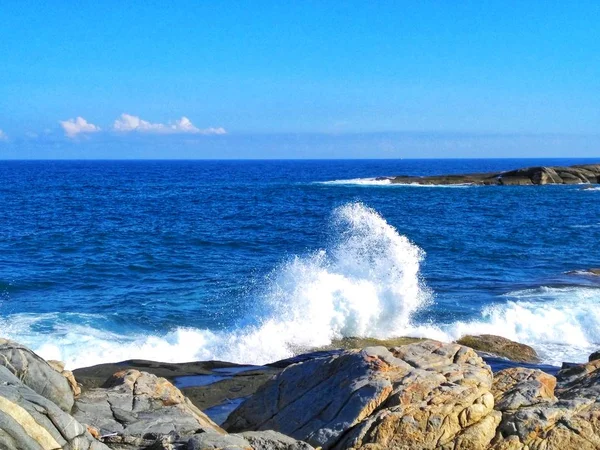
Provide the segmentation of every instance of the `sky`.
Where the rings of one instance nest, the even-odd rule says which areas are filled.
[[[596,1],[325,1],[133,1],[71,2],[4,0],[0,3],[0,159],[126,158],[338,158],[493,157],[594,157],[600,155],[600,2]]]

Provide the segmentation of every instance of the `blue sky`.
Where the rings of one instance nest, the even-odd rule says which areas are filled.
[[[600,2],[415,1],[281,1],[166,2],[162,1],[42,2],[3,0],[0,4],[0,157],[10,158],[265,157],[442,157],[595,156],[600,153]]]

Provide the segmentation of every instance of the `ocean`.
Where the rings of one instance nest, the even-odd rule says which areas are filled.
[[[133,358],[173,362],[214,359],[259,365],[322,346],[347,336],[377,337],[418,336],[450,341],[466,334],[496,334],[534,346],[546,364],[583,361],[600,346],[600,278],[577,271],[600,266],[600,188],[582,190],[580,186],[397,186],[374,179],[379,176],[420,175],[497,171],[535,165],[562,165],[597,162],[592,160],[483,160],[197,161],[0,161],[0,335],[26,344],[47,359],[63,359],[70,369]]]

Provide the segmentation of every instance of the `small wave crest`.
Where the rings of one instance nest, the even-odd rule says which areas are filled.
[[[505,302],[484,308],[480,318],[466,322],[457,322],[441,327],[446,340],[456,339],[466,334],[490,334],[499,335],[534,347],[538,352],[542,360],[547,364],[558,365],[565,361],[572,362],[584,362],[592,351],[597,350],[597,345],[600,341],[600,289],[592,287],[571,286],[565,287],[542,287],[511,292],[504,295]]]
[[[387,177],[379,177],[377,178],[366,178],[344,179],[327,181],[315,182],[315,184],[323,185],[352,186],[385,186],[398,188],[399,187],[437,188],[467,188],[476,186],[471,184],[430,184],[408,183],[392,183],[392,179]]]
[[[346,179],[318,182],[315,184],[330,185],[352,185],[375,186],[388,186],[392,185],[390,178],[381,177],[379,178],[364,178]]]

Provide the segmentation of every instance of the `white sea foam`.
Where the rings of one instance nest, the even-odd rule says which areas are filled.
[[[485,308],[482,312],[481,318],[468,322],[458,322],[442,327],[447,340],[454,339],[466,334],[495,334],[533,346],[539,353],[543,361],[549,364],[560,365],[563,361],[578,362],[587,361],[587,356],[596,349],[600,341],[600,289],[591,287],[543,287],[512,292],[505,295],[506,302]]]
[[[592,224],[580,224],[572,225],[569,227],[574,228],[596,228],[600,227],[600,223],[596,223]]]
[[[347,179],[335,180],[319,182],[316,184],[331,185],[354,185],[377,186],[388,186],[392,185],[390,178],[356,178],[354,179]]]
[[[438,188],[463,188],[472,187],[475,185],[469,184],[453,184],[449,185],[437,184],[428,184],[410,183],[406,184],[400,183],[392,183],[391,178],[383,178],[366,178],[344,179],[327,181],[317,182],[314,184],[327,185],[352,186],[373,186],[402,187]]]
[[[225,331],[180,328],[158,335],[108,332],[107,316],[71,314],[17,314],[0,321],[1,334],[30,346],[45,358],[65,360],[70,368],[133,358],[138,358],[174,362],[215,359],[246,363],[261,364],[292,356],[300,351],[329,344],[333,340],[346,336],[366,336],[382,338],[411,335],[451,341],[465,334],[496,334],[534,346],[546,363],[559,364],[563,361],[583,362],[600,341],[600,289],[589,287],[542,287],[508,293],[494,305],[484,308],[479,318],[445,324],[415,323],[414,313],[427,306],[433,297],[418,275],[424,252],[401,235],[375,211],[359,203],[352,203],[339,207],[333,214],[333,239],[331,245],[307,255],[292,258],[273,271],[265,281],[265,289],[255,297],[256,306],[239,328]]]

